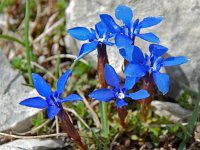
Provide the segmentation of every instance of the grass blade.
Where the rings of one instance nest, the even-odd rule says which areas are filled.
[[[192,116],[190,119],[186,128],[186,130],[184,134],[183,140],[180,146],[180,149],[182,150],[186,150],[186,145],[190,137],[191,137],[195,127],[196,123],[197,120],[199,116],[200,106],[200,94],[198,94],[198,95],[195,107],[193,111]]]
[[[12,36],[6,35],[1,34],[0,37],[2,39],[4,39],[10,41],[15,42],[25,47],[25,46],[24,42],[19,40],[16,38]]]
[[[29,28],[30,12],[30,0],[26,0],[26,5],[25,20],[25,39],[26,55],[27,62],[28,68],[27,66],[28,72],[28,78],[29,84],[33,85],[31,84],[33,84],[32,82],[32,78],[31,63],[31,51],[29,39]]]

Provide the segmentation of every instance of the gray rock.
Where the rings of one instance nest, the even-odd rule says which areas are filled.
[[[180,120],[184,120],[190,117],[192,113],[191,111],[186,109],[182,107],[178,104],[169,102],[157,101],[153,100],[155,101],[152,101],[151,105],[155,108],[155,113],[160,116],[170,117],[169,118],[170,120],[174,122],[179,122]]]
[[[179,93],[183,85],[189,85],[196,90],[200,89],[200,56],[200,46],[199,42],[200,36],[200,28],[199,24],[200,20],[200,0],[185,1],[179,0],[174,1],[166,0],[162,1],[158,0],[153,0],[149,1],[143,0],[124,0],[118,1],[108,0],[104,1],[100,0],[91,0],[83,1],[75,0],[71,0],[69,6],[66,10],[67,24],[67,28],[75,27],[78,26],[93,27],[94,25],[99,19],[98,15],[102,13],[106,13],[110,14],[114,16],[114,9],[119,3],[126,4],[134,9],[134,16],[141,19],[149,15],[154,16],[164,16],[165,18],[163,22],[159,25],[148,30],[153,32],[160,37],[161,43],[169,48],[169,54],[175,56],[182,55],[186,56],[192,60],[188,63],[181,66],[183,67],[174,67],[166,71],[172,76],[171,81],[171,85],[170,96],[175,98]],[[108,52],[110,56],[109,58],[113,66],[119,71],[123,62],[122,58],[118,55],[118,51],[114,48],[109,47]],[[66,39],[66,44],[73,54],[77,55],[81,44],[79,41],[74,41],[71,37],[67,36]],[[143,41],[140,39],[136,39],[136,45],[139,45],[144,51],[148,51],[148,43]],[[94,61],[96,60],[96,55],[90,54]]]
[[[0,150],[45,150],[58,149],[64,147],[64,143],[60,140],[48,139],[18,139],[20,140],[16,140],[0,146]]]
[[[1,51],[0,52],[0,69],[1,73],[0,82],[0,113],[1,117],[0,122],[0,131],[3,131],[11,129],[17,132],[21,132],[25,131],[29,128],[31,124],[29,118],[34,115],[40,111],[39,109],[33,109],[19,105],[19,102],[26,98],[38,95],[36,91],[29,87],[22,85],[25,81],[23,77],[19,74],[19,72],[12,69],[8,61],[5,57]]]

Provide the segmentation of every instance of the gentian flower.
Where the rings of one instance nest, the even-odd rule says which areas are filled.
[[[185,63],[188,62],[188,58],[187,58],[183,56],[173,57],[164,58],[162,57],[167,51],[169,49],[161,45],[155,44],[150,44],[149,49],[150,55],[149,57],[146,53],[145,56],[144,56],[137,46],[138,51],[137,58],[137,60],[135,55],[132,55],[132,57],[125,56],[126,59],[127,57],[129,62],[130,62],[125,68],[124,73],[129,77],[134,77],[132,78],[138,77],[142,77],[146,75],[147,74],[152,75],[152,76],[157,87],[160,92],[162,92],[163,95],[167,93],[169,90],[169,77],[167,74],[159,72],[162,67],[166,67],[171,66],[180,65]],[[126,52],[132,50],[123,50]],[[135,48],[134,46],[133,50]]]
[[[82,99],[79,95],[75,94],[71,94],[63,99],[61,96],[65,88],[65,86],[69,77],[71,74],[71,70],[69,69],[58,79],[57,84],[57,88],[53,93],[50,87],[46,82],[40,75],[33,73],[32,76],[34,86],[39,94],[41,95],[39,96],[26,99],[19,103],[22,105],[30,107],[42,109],[47,108],[47,114],[50,119],[52,119],[58,114],[61,109],[61,103],[66,102],[72,102],[78,100],[82,100]]]
[[[119,50],[119,52],[123,58],[129,62],[132,61],[136,62],[140,60],[144,57],[142,52],[140,48],[134,45],[132,45],[133,41],[128,37],[127,36],[122,34],[117,34],[119,35],[116,35],[115,39],[115,43],[117,47]]]
[[[106,89],[100,89],[96,90],[89,94],[89,97],[94,99],[106,102],[108,102],[112,100],[115,100],[117,107],[121,108],[122,107],[129,104],[126,101],[125,103],[125,98],[130,98],[134,100],[137,100],[145,98],[149,96],[148,92],[145,90],[140,90],[136,92],[132,93],[128,93],[128,89],[129,90],[133,87],[137,80],[136,79],[127,77],[125,81],[125,83],[123,87],[120,86],[120,79],[113,67],[107,64],[106,63],[104,70],[105,79],[108,85],[112,87],[112,89],[104,88]]]
[[[102,22],[98,22],[95,26],[95,30],[91,28],[79,27],[72,28],[67,31],[67,33],[71,35],[74,38],[81,41],[85,41],[87,40],[88,42],[83,44],[79,52],[78,56],[76,60],[80,59],[89,53],[96,49],[99,44],[112,45],[114,45],[115,44],[109,41],[109,40],[112,36],[105,26]]]
[[[144,33],[140,33],[141,29],[151,27],[158,24],[162,21],[163,17],[162,16],[156,17],[147,17],[145,18],[141,21],[139,21],[139,19],[134,20],[136,21],[132,21],[133,16],[133,12],[130,7],[128,7],[124,5],[118,5],[115,10],[115,16],[118,20],[122,21],[123,25],[121,28],[119,25],[117,25],[113,18],[109,15],[105,14],[101,14],[100,17],[101,19],[105,24],[112,34],[123,34],[130,38],[133,42],[136,36],[140,38],[149,42],[155,43],[159,43],[160,41],[158,37],[154,34],[152,32]],[[119,38],[118,40],[120,40]]]

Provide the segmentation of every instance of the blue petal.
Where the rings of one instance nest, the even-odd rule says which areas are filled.
[[[70,95],[62,99],[61,102],[71,102],[79,100],[82,100],[82,97],[78,96],[80,95],[74,94],[70,94]]]
[[[139,47],[133,45],[129,45],[131,46],[128,46],[124,48],[119,50],[120,53],[124,59],[125,59],[129,62],[136,63],[143,63],[144,61],[144,56],[142,52]]]
[[[145,52],[144,60],[144,64],[147,64],[150,59],[150,55],[149,57]]]
[[[117,33],[121,32],[121,27],[118,25],[116,23],[112,17],[110,15],[106,14],[101,14],[100,17],[102,21],[107,27],[111,33]]]
[[[96,35],[96,31],[94,29],[90,28],[91,35],[90,33],[89,38],[89,40],[93,41],[93,40],[97,39]]]
[[[133,86],[137,83],[140,78],[136,77],[129,77],[127,76],[125,80],[124,87],[122,87],[126,90],[132,89]]]
[[[123,34],[117,34],[115,37],[115,43],[118,49],[124,48],[128,46],[132,45],[133,41],[127,36]]]
[[[116,87],[116,88],[120,86],[120,78],[119,77],[112,66],[108,64],[106,64],[104,68],[104,73],[105,79],[108,85],[110,85],[112,87]]]
[[[61,77],[58,79],[57,84],[57,90],[58,94],[62,94],[65,88],[65,86],[69,77],[70,76],[72,71],[69,69],[64,73],[63,73]]]
[[[122,57],[129,62],[133,61],[132,60],[132,51],[131,50],[127,50],[131,48],[125,48],[127,49],[122,48],[123,49],[119,49],[119,52]]]
[[[133,13],[131,9],[131,8],[128,7],[124,5],[118,5],[116,9],[115,10],[115,17],[119,20],[123,22],[127,27],[129,27],[133,17]]]
[[[140,37],[140,38],[149,42],[155,43],[159,43],[160,41],[158,37],[154,34],[150,32],[151,33],[140,34],[136,34],[136,36]]]
[[[153,75],[154,81],[158,88],[161,93],[162,91],[163,96],[165,94],[169,91],[169,83],[170,85],[169,76],[166,74],[165,74],[158,72],[153,72]]]
[[[151,52],[154,56],[159,57],[163,55],[167,52],[168,48],[165,47],[161,45],[155,44],[150,44],[149,48],[150,54]]]
[[[84,27],[74,27],[76,28],[72,28],[67,31],[68,35],[69,34],[74,38],[78,40],[81,40],[82,41],[91,39],[91,36],[92,38],[94,33],[92,32],[88,29]]]
[[[140,23],[141,28],[145,28],[153,26],[158,24],[163,20],[163,16],[158,16],[160,17],[148,17],[143,19]]]
[[[139,19],[137,19],[132,23],[132,27],[134,30],[137,29],[137,34],[139,32],[140,28],[139,23]]]
[[[79,52],[79,54],[76,60],[78,60],[82,58],[94,50],[95,50],[98,44],[98,42],[94,41],[90,43],[87,43],[83,44]]]
[[[22,105],[35,108],[41,108],[42,109],[47,107],[48,105],[46,101],[47,100],[42,99],[44,98],[38,97],[34,97],[26,99],[19,103],[21,105]]]
[[[141,65],[144,61],[144,56],[141,49],[140,48],[136,46],[132,46],[133,49],[132,52],[133,50],[132,55],[132,61],[130,62],[136,63],[140,63]]]
[[[133,77],[141,77],[145,75],[146,71],[144,67],[138,64],[136,64],[130,63],[126,65],[124,72],[126,76]]]
[[[169,66],[180,65],[185,63],[189,61],[189,59],[183,56],[179,56],[177,57],[170,57],[164,60],[162,64],[164,66]]]
[[[50,119],[52,119],[57,115],[60,110],[60,108],[56,106],[49,106],[47,109],[47,114]]]
[[[40,75],[33,73],[32,74],[32,78],[34,86],[39,94],[44,97],[50,97],[50,96],[52,92],[50,87],[46,82]]]
[[[116,102],[116,104],[118,108],[123,108],[121,107],[125,106],[129,104],[127,103],[122,99],[117,99]]]
[[[107,102],[114,98],[115,98],[115,94],[112,90],[106,89],[98,89],[100,90],[93,91],[93,92],[89,94],[89,97],[94,99],[97,100],[103,101]]]
[[[103,37],[105,33],[106,35],[107,29],[104,24],[104,22],[103,24],[101,20],[100,22],[99,22],[95,25],[95,29],[100,38],[104,38]]]
[[[134,100],[138,100],[149,97],[149,93],[145,90],[139,90],[139,91],[132,93],[131,93],[127,96]]]

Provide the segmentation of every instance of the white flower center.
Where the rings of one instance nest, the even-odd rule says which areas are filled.
[[[98,39],[99,42],[103,43],[104,39],[105,41],[106,35],[105,33],[103,36],[103,37]]]
[[[98,41],[102,43],[104,43],[102,42],[106,39],[103,38],[98,39]]]
[[[119,94],[117,95],[119,99],[124,99],[125,97],[124,93],[120,92],[121,93],[117,93]]]
[[[156,71],[157,70],[158,58],[154,63],[152,67],[152,71]]]

